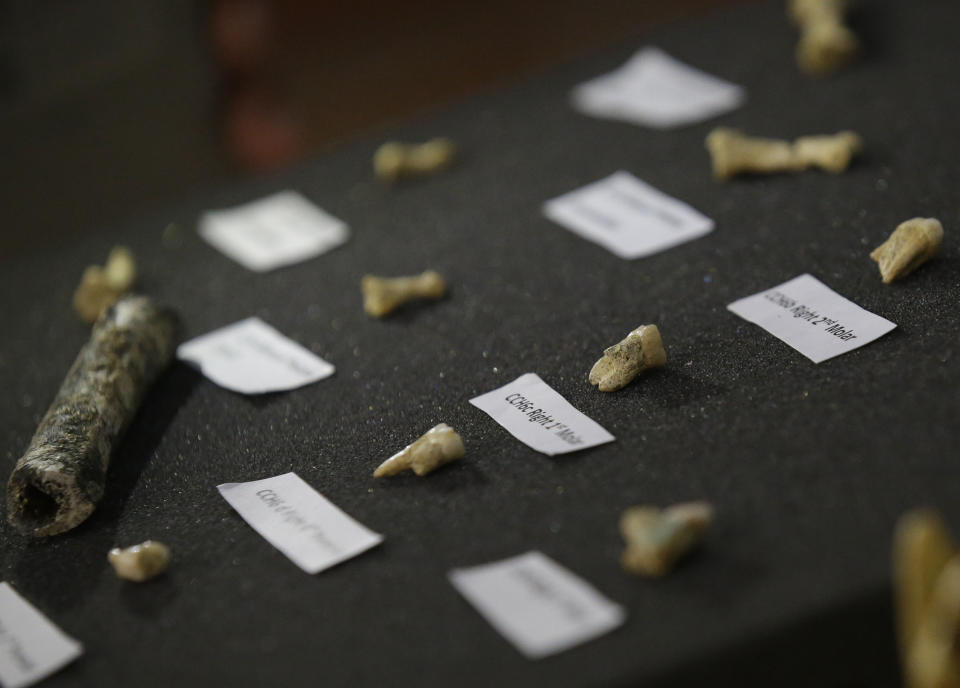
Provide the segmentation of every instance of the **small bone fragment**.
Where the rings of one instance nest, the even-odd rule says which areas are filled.
[[[148,297],[126,296],[105,311],[93,328],[90,339],[77,356],[49,409],[41,421],[26,452],[18,461],[9,479],[7,490],[8,519],[21,531],[36,536],[56,535],[76,527],[92,513],[104,493],[106,474],[113,448],[136,413],[141,400],[155,379],[172,358],[176,342],[177,318],[171,311],[157,307]]]
[[[108,561],[113,567],[118,577],[122,579],[138,582],[146,581],[164,572],[168,566],[171,557],[169,548],[164,544],[157,541],[148,540],[140,544],[125,549],[115,548],[108,553]]]
[[[440,171],[451,165],[456,153],[455,143],[445,138],[436,138],[421,144],[408,144],[397,142],[388,142],[381,145],[374,154],[373,164],[376,176],[384,182],[393,182],[403,177],[426,175]]]
[[[899,520],[895,531],[893,551],[893,571],[899,645],[907,688],[960,688],[960,553],[937,514],[929,510],[915,510],[906,514]]]
[[[90,266],[85,269],[80,284],[74,292],[73,303],[75,311],[84,322],[91,324],[96,321],[102,311],[115,303],[124,294],[130,291],[136,279],[136,264],[132,253],[126,247],[118,246],[111,251],[105,267],[97,266]]]
[[[460,458],[466,453],[462,438],[448,424],[440,423],[431,429],[414,442],[382,463],[372,475],[376,478],[392,476],[411,468],[417,476],[423,476],[443,465]]]
[[[366,275],[362,278],[361,287],[364,297],[364,308],[367,314],[377,317],[383,317],[408,301],[419,299],[439,299],[445,295],[446,285],[442,276],[434,270],[428,270],[418,275],[393,278],[383,278],[372,275]]]
[[[859,52],[860,45],[856,35],[843,23],[849,4],[846,0],[790,0],[788,11],[794,22],[800,27],[801,35],[796,51],[796,59],[801,71],[813,76],[818,76],[830,73],[850,62]]]
[[[712,159],[714,176],[719,180],[726,180],[738,174],[749,173],[797,172],[810,167],[819,167],[831,173],[839,173],[846,169],[855,153],[862,149],[862,140],[856,133],[846,131],[833,135],[802,136],[793,142],[776,139],[749,137],[736,130],[722,127],[713,130],[705,140]]]
[[[630,573],[652,577],[659,577],[669,572],[677,560],[698,544],[711,524],[713,511],[710,503],[699,501],[674,505],[663,510],[650,506],[638,506],[627,509],[620,519],[620,529],[627,546],[623,554],[621,562],[623,569]]]
[[[878,263],[883,282],[888,283],[906,276],[928,260],[936,255],[942,242],[943,230],[941,223],[936,218],[922,218],[918,217],[901,223],[886,241],[870,253],[870,258]]]
[[[620,342],[606,349],[603,357],[596,362],[589,373],[589,381],[601,391],[607,392],[619,390],[628,384],[643,371],[652,368],[662,366],[666,363],[666,356],[659,331],[656,325],[642,325],[631,332]]]

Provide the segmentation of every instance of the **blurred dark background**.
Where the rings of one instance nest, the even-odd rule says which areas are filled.
[[[387,135],[390,122],[425,112],[540,69],[640,35],[648,26],[747,0],[561,0],[529,2],[506,0],[466,3],[437,0],[368,0],[316,2],[305,0],[0,0],[0,203],[4,216],[0,252],[6,256],[43,250],[79,233],[90,232],[242,175],[262,174],[361,136]]]

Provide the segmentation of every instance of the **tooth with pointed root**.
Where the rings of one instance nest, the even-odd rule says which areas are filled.
[[[372,475],[376,478],[392,476],[411,468],[416,475],[423,476],[439,467],[462,457],[466,453],[462,439],[448,424],[441,423],[432,428],[413,443],[383,462]]]
[[[960,654],[957,650],[960,643],[960,552],[941,519],[934,511],[919,509],[907,513],[900,518],[896,526],[893,549],[895,606],[899,646],[906,688],[957,688],[960,684]]]
[[[108,553],[108,561],[113,567],[117,576],[122,579],[138,582],[142,582],[151,579],[166,570],[171,557],[169,548],[161,542],[149,540],[139,544],[125,549],[115,548]]]
[[[860,43],[856,36],[843,22],[849,5],[848,0],[790,0],[788,14],[801,29],[801,37],[796,50],[796,59],[801,71],[813,76],[825,75],[843,66],[852,60],[859,53]]]
[[[863,148],[862,140],[855,132],[846,131],[833,135],[820,135],[799,137],[793,142],[777,139],[749,137],[736,130],[722,127],[713,130],[706,139],[706,146],[711,155],[715,179],[725,180],[742,173],[798,172],[811,167],[817,167],[832,173],[840,173],[848,167],[852,157]]]
[[[870,258],[877,262],[884,283],[890,283],[906,276],[937,254],[942,241],[943,231],[941,223],[936,218],[914,218],[900,224],[885,242],[870,253]]]
[[[589,373],[589,381],[601,391],[608,392],[619,390],[628,384],[643,371],[651,368],[663,366],[666,362],[666,355],[657,325],[642,325],[631,332],[622,341],[606,349],[603,357],[596,362]]]
[[[666,574],[672,569],[677,560],[697,545],[711,524],[713,511],[710,503],[700,501],[679,504],[662,509],[650,506],[638,506],[627,509],[620,519],[620,531],[627,545],[621,561],[623,569],[629,573],[651,577],[658,577]]]
[[[408,301],[420,299],[440,299],[446,294],[446,283],[440,274],[432,270],[428,270],[418,275],[405,277],[388,278],[366,275],[362,278],[361,287],[364,298],[364,308],[367,314],[377,317],[383,317]]]
[[[430,174],[443,170],[453,162],[456,152],[456,145],[448,138],[435,138],[421,144],[408,144],[397,142],[388,142],[381,145],[374,154],[373,163],[375,174],[382,181],[393,182],[402,177],[418,176]]]
[[[125,247],[117,246],[110,253],[105,266],[93,265],[87,267],[82,276],[81,281],[74,293],[73,302],[75,312],[85,323],[92,324],[97,320],[101,312],[118,301],[123,295],[131,290],[136,279],[136,262],[130,250]]]

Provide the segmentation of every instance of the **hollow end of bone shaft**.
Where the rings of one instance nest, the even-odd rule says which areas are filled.
[[[60,485],[43,479],[43,475],[37,475],[32,471],[15,471],[11,477],[8,486],[8,521],[23,534],[41,537],[59,534],[72,529],[88,518],[95,508],[96,504],[86,496],[79,487],[60,476]]]

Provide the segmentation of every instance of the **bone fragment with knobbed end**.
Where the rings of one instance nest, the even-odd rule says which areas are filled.
[[[114,447],[139,408],[140,402],[154,380],[171,360],[176,344],[178,326],[176,316],[169,310],[160,308],[144,296],[126,296],[105,311],[94,326],[89,340],[77,356],[50,407],[41,421],[26,452],[18,461],[9,479],[7,504],[9,521],[23,532],[38,536],[48,536],[64,532],[77,526],[91,514],[104,493],[106,475]]]
[[[701,501],[678,504],[664,509],[650,506],[638,506],[625,510],[620,521],[620,531],[627,545],[620,562],[625,571],[638,575],[657,577],[664,575],[672,569],[677,560],[696,546],[700,541],[712,522],[713,511],[710,504]]]
[[[856,36],[845,24],[845,17],[850,3],[845,0],[790,0],[788,12],[795,23],[800,27],[801,35],[796,50],[796,61],[802,71],[813,76],[826,75],[847,64],[856,57],[860,49],[860,43]]]
[[[589,381],[601,391],[607,392],[618,390],[627,385],[644,370],[665,365],[666,357],[659,331],[656,325],[642,325],[631,332],[622,341],[606,349],[603,357],[596,362],[589,373]]]
[[[931,510],[921,509],[909,512],[900,518],[895,529],[893,549],[893,572],[898,640],[906,687],[911,688],[960,688],[960,606],[960,553],[939,516]]]
[[[428,270],[418,275],[406,277],[384,278],[366,274],[362,279],[361,288],[364,298],[364,308],[366,313],[375,317],[383,317],[409,301],[423,299],[440,299],[446,294],[446,284],[442,276],[434,270]]]
[[[380,146],[374,154],[373,163],[375,173],[378,178],[387,182],[393,182],[403,177],[427,175],[443,170],[453,162],[456,154],[456,146],[451,140],[444,138],[436,138],[421,144],[408,144],[397,142],[387,142]]]
[[[382,463],[373,474],[375,478],[392,476],[409,469],[419,476],[423,476],[445,464],[460,458],[466,453],[462,438],[448,424],[440,423],[431,429],[414,442]]]
[[[936,218],[914,218],[900,224],[886,241],[870,253],[870,258],[877,263],[884,283],[889,283],[905,277],[937,254],[943,238],[943,229],[941,223]]]
[[[113,567],[118,578],[138,582],[146,581],[164,572],[168,567],[171,557],[170,549],[164,544],[157,541],[148,540],[140,544],[123,549],[115,548],[108,553],[108,561]]]
[[[118,246],[112,250],[104,267],[94,265],[87,267],[73,296],[74,308],[80,319],[89,324],[94,323],[102,311],[115,303],[124,294],[131,290],[136,279],[136,263],[132,253],[126,247]]]
[[[797,172],[812,167],[818,167],[832,173],[840,173],[847,168],[854,155],[862,150],[862,140],[855,132],[844,131],[834,135],[820,135],[800,137],[793,142],[777,139],[749,137],[736,130],[722,127],[713,130],[706,139],[706,146],[711,155],[714,177],[722,181],[743,173],[755,173]]]

